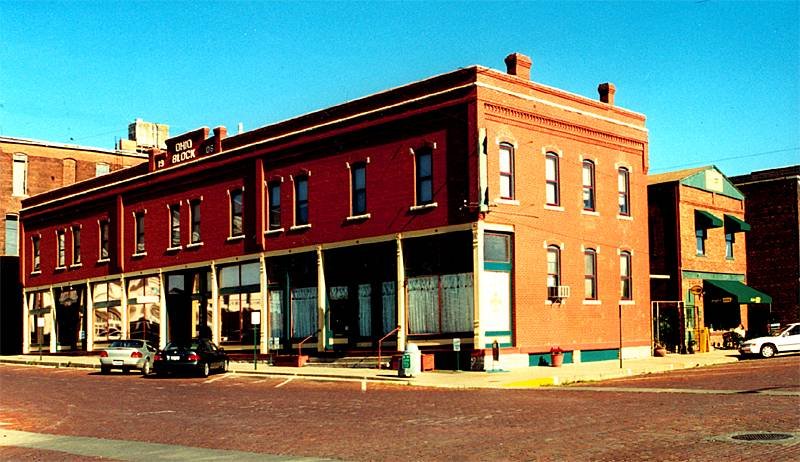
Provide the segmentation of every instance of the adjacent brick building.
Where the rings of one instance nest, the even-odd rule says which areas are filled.
[[[657,340],[676,350],[685,351],[698,347],[702,350],[709,343],[721,343],[722,331],[731,330],[741,325],[752,334],[761,333],[768,322],[770,297],[745,285],[747,270],[747,248],[745,237],[751,230],[751,223],[745,220],[745,196],[713,165],[691,169],[652,175],[648,179],[651,292],[655,319],[654,332]],[[706,341],[704,328],[709,329],[711,337]]]
[[[531,59],[516,53],[506,57],[507,72],[471,66],[228,138],[225,127],[203,128],[169,139],[165,151],[152,151],[149,163],[27,199],[21,215],[24,228],[22,270],[25,289],[25,350],[41,339],[51,349],[94,349],[116,338],[147,338],[158,343],[194,336],[208,336],[233,351],[258,345],[262,353],[289,353],[302,344],[319,355],[374,351],[385,335],[384,348],[402,350],[410,341],[437,355],[437,363],[454,365],[453,340],[461,341],[461,360],[481,369],[486,352],[495,342],[501,349],[501,366],[532,366],[548,360],[552,346],[567,350],[567,361],[589,361],[624,356],[644,356],[650,353],[646,178],[648,138],[644,116],[614,105],[615,86],[601,83],[597,101],[530,81]],[[34,327],[40,318],[51,328],[46,339]]]
[[[747,277],[749,285],[772,295],[773,300],[772,309],[775,321],[784,324],[800,321],[800,164],[788,167],[757,171],[744,175],[732,177],[731,181],[745,194],[747,204],[746,221],[752,224],[752,229],[748,236],[747,259]]]

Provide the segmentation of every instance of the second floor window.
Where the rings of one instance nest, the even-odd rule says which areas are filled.
[[[5,254],[11,256],[18,256],[18,240],[19,218],[17,214],[7,214],[5,217]]]
[[[57,232],[57,268],[63,268],[66,263],[66,251],[65,247],[66,243],[65,236],[65,232],[62,230]]]
[[[423,205],[433,203],[433,182],[432,159],[432,152],[430,148],[426,147],[415,152],[416,182],[416,201],[417,205]]]
[[[308,190],[308,176],[299,176],[294,179],[295,193],[295,226],[309,224],[309,213]]]
[[[585,268],[584,287],[584,298],[588,300],[593,300],[597,299],[597,252],[593,249],[587,249],[584,253],[584,264]]]
[[[547,276],[548,298],[551,292],[550,288],[554,288],[559,286],[561,282],[560,265],[560,248],[557,246],[548,246],[547,251]]]
[[[619,214],[625,216],[630,216],[630,181],[628,169],[623,167],[618,169],[618,194]]]
[[[12,196],[26,196],[28,191],[27,190],[28,156],[26,154],[18,153],[13,154],[13,171]]]
[[[268,207],[269,207],[268,216],[268,230],[276,230],[281,228],[281,183],[278,181],[273,181],[268,184],[268,198],[269,202]]]
[[[725,233],[726,249],[726,259],[734,259],[734,248],[735,238],[733,233]]]
[[[180,204],[174,204],[169,206],[170,218],[170,248],[176,248],[180,247],[181,243],[181,239],[180,237],[181,233],[180,226]]]
[[[582,174],[583,196],[583,209],[589,211],[595,211],[595,173],[594,162],[586,160],[582,164]]]
[[[81,228],[75,225],[72,229],[72,265],[79,265],[81,262],[81,254],[80,256],[81,248]]]
[[[366,214],[367,208],[366,173],[366,163],[361,162],[354,164],[351,168],[351,185],[352,189],[351,194],[352,199],[351,210],[351,215],[354,216]]]
[[[500,194],[500,197],[504,199],[514,199],[514,149],[512,145],[506,143],[500,144],[499,153]]]
[[[135,254],[141,254],[145,253],[145,239],[144,216],[145,216],[144,212],[136,212],[134,216],[135,216]]]
[[[244,235],[243,224],[243,190],[241,189],[230,190],[230,236],[233,237]]]
[[[705,255],[705,244],[707,237],[707,230],[703,228],[696,228],[695,232],[696,238],[696,255],[700,256]]]
[[[201,201],[199,199],[195,199],[190,202],[191,225],[191,229],[190,244],[196,244],[201,242],[200,224],[201,220],[201,216],[200,205]]]
[[[32,236],[32,272],[38,272],[41,270],[40,265],[40,236]]]
[[[99,222],[99,237],[100,235],[99,244],[99,261],[107,260],[110,258],[109,245],[109,222],[106,220],[104,220]]]
[[[559,168],[559,158],[557,154],[551,152],[547,152],[545,160],[546,197],[546,205],[559,206],[560,204]]]
[[[632,257],[630,252],[624,251],[620,253],[620,287],[621,291],[620,296],[620,300],[632,300]]]

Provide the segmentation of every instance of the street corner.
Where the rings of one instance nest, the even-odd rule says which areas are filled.
[[[559,385],[560,383],[557,377],[542,377],[540,378],[536,378],[521,380],[505,383],[501,385],[504,388],[535,388],[548,386]]]

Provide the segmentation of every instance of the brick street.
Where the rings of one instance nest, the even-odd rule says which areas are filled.
[[[273,455],[358,460],[716,460],[796,460],[800,451],[800,421],[796,412],[800,405],[800,356],[794,355],[767,360],[753,360],[712,367],[566,387],[525,390],[448,390],[372,384],[363,392],[359,383],[322,382],[254,377],[232,374],[213,376],[207,379],[189,378],[156,379],[122,374],[102,376],[93,371],[0,365],[0,429],[60,435],[82,436],[250,452]],[[795,435],[791,439],[769,443],[735,442],[729,436],[744,432],[777,432]],[[52,455],[32,449],[1,447],[0,457],[6,460],[49,460]],[[133,460],[120,453],[114,459]]]

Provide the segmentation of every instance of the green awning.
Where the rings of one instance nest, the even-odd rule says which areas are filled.
[[[738,281],[726,280],[705,280],[705,282],[729,294],[737,299],[739,304],[758,303],[763,303],[772,304],[772,299],[770,296],[752,288]]]
[[[695,209],[695,224],[696,228],[702,229],[717,228],[723,226],[723,221],[719,218],[711,213],[703,210]]]
[[[732,215],[724,214],[724,224],[726,232],[734,233],[739,232],[745,232],[750,231],[751,227],[748,223]]]

